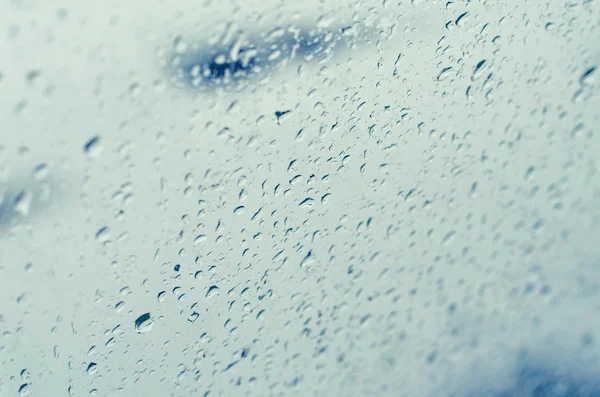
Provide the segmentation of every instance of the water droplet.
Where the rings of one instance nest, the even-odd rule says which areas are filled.
[[[193,244],[194,246],[206,240],[206,235],[204,234],[199,234],[194,240]]]
[[[459,15],[455,21],[455,25],[460,27],[461,26],[461,22],[463,22],[466,20],[469,13],[468,11]]]
[[[106,244],[110,242],[110,229],[106,226],[101,228],[97,231],[95,236],[96,240],[104,244]]]
[[[93,362],[90,362],[86,370],[87,373],[91,375],[93,375],[97,370],[97,364]]]
[[[436,79],[438,80],[436,81],[442,81],[449,77],[453,68],[451,67],[444,67],[439,73]]]
[[[283,120],[284,121],[286,117],[285,116],[289,115],[291,112],[291,110],[286,110],[284,111],[277,111],[274,113],[276,121],[276,122],[279,126]]]
[[[219,288],[215,285],[213,285],[208,288],[206,295],[207,298],[211,298],[219,294]]]
[[[92,157],[96,157],[101,153],[102,149],[100,138],[99,136],[95,136],[91,138],[85,143],[83,148],[84,152]]]
[[[487,61],[484,59],[480,61],[479,61],[475,67],[471,78],[474,81],[478,79],[480,77],[487,65]]]
[[[299,207],[304,208],[310,207],[313,205],[314,199],[313,199],[309,197],[301,201],[298,205]]]
[[[115,309],[117,313],[120,313],[124,307],[125,306],[125,302],[124,301],[120,301],[115,305]]]
[[[199,317],[199,314],[196,312],[192,312],[188,317],[188,322],[192,323],[196,321]]]
[[[23,395],[23,396],[28,394],[30,388],[28,383],[25,383],[21,385],[18,390],[19,395]]]
[[[140,333],[145,333],[151,330],[152,329],[153,321],[150,315],[150,313],[145,313],[141,315],[135,320],[134,327],[137,333],[142,334]]]
[[[48,165],[45,163],[41,163],[37,165],[36,165],[33,170],[33,175],[35,179],[40,180],[44,179],[48,174]]]
[[[173,42],[173,46],[176,53],[178,54],[182,54],[186,52],[187,48],[187,46],[182,36],[176,36]]]
[[[16,197],[14,203],[14,210],[24,216],[26,216],[29,214],[31,207],[31,203],[33,199],[32,195],[25,191],[21,191]]]
[[[598,67],[594,66],[585,71],[580,78],[580,83],[583,84],[589,84],[593,82],[594,73]]]

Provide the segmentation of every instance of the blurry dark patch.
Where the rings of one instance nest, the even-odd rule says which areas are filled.
[[[332,31],[325,31],[317,29],[309,30],[296,28],[282,29],[276,29],[268,33],[261,33],[247,36],[243,41],[239,39],[230,44],[224,43],[213,45],[197,45],[192,48],[187,48],[173,57],[172,65],[175,69],[176,81],[185,86],[189,86],[199,89],[214,89],[218,87],[233,88],[243,88],[250,79],[268,75],[292,60],[302,59],[306,61],[318,61],[327,57],[339,44],[348,42],[350,26]]]
[[[7,230],[25,220],[37,215],[41,208],[45,206],[45,202],[49,194],[49,186],[45,183],[38,183],[36,184],[26,180],[15,180],[0,184],[0,232]]]
[[[100,138],[97,136],[95,136],[91,138],[84,144],[83,149],[85,153],[88,153],[93,150],[93,148],[97,145],[98,145]]]
[[[551,369],[526,366],[520,369],[516,377],[517,383],[513,389],[502,392],[496,395],[500,397],[524,396],[541,397],[556,397],[560,396],[571,397],[589,397],[591,396],[600,397],[600,386],[596,380],[588,379],[579,379],[573,374],[562,373]]]
[[[560,361],[533,364],[526,355],[523,355],[514,371],[508,375],[506,382],[500,382],[504,386],[493,390],[486,390],[484,387],[466,394],[470,397],[600,397],[600,373],[591,376],[589,371],[583,371],[579,368],[561,365]],[[533,360],[536,362],[541,360]]]
[[[17,218],[19,214],[17,208],[19,202],[23,202],[27,199],[24,191],[4,191],[0,196],[0,229],[4,229],[10,226],[13,221]]]

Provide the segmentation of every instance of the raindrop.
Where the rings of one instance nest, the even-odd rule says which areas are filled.
[[[106,244],[111,241],[109,240],[110,234],[110,229],[106,226],[101,228],[97,231],[95,236],[96,240],[104,244]]]
[[[436,81],[442,81],[449,77],[450,74],[452,70],[452,67],[444,67],[439,73],[436,79],[438,80]]]
[[[186,52],[187,48],[187,46],[182,36],[178,36],[173,40],[173,45],[174,49],[177,54],[182,54]]]
[[[580,83],[583,84],[589,84],[593,82],[593,75],[597,68],[598,67],[594,66],[588,69],[584,72],[580,78]]]
[[[219,288],[215,285],[213,285],[208,288],[206,295],[207,298],[211,298],[219,294]]]
[[[299,207],[304,208],[310,207],[313,205],[314,201],[314,199],[309,197],[304,199],[298,204]]]
[[[194,246],[206,240],[206,235],[204,234],[199,234],[194,240],[193,244]]]
[[[33,198],[31,194],[26,191],[21,191],[16,197],[14,203],[14,210],[24,216],[28,215],[30,211]]]
[[[28,383],[25,383],[21,385],[18,390],[19,395],[23,395],[24,396],[28,394],[30,388]]]
[[[30,378],[30,374],[28,370],[27,369],[23,369],[22,371],[21,369],[20,376],[21,378],[26,380]]]
[[[291,112],[291,110],[286,110],[284,111],[277,111],[274,113],[276,121],[276,122],[279,126],[283,120],[284,121],[286,117],[283,117],[289,115]]]
[[[93,362],[90,362],[86,370],[87,373],[91,375],[93,375],[97,370],[97,364]]]
[[[100,154],[102,150],[100,138],[99,136],[95,136],[91,138],[84,144],[83,148],[84,152],[92,157],[96,157]]]
[[[135,320],[134,327],[137,333],[142,334],[140,333],[145,333],[151,330],[152,329],[153,321],[150,315],[150,313],[146,313],[141,315]]]
[[[487,65],[487,63],[485,59],[479,61],[475,67],[472,76],[472,80],[474,81],[478,79],[481,75],[483,71]]]
[[[462,26],[460,25],[461,21],[466,20],[467,15],[470,13],[466,12],[463,12],[465,13],[460,14],[455,21],[455,25],[458,26]]]

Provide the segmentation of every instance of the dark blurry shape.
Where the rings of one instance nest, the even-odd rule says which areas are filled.
[[[18,190],[10,188],[0,193],[0,230],[6,229],[17,222],[20,217],[26,216],[29,214],[33,199],[32,195],[26,190]]]
[[[286,110],[284,111],[277,111],[274,113],[277,124],[280,124],[281,118],[291,113],[291,110]]]
[[[50,189],[54,188],[55,184],[48,181],[35,181],[17,178],[0,183],[0,233],[14,226],[39,216],[42,209],[46,210],[49,203]]]
[[[5,226],[9,224],[12,218],[12,211],[9,207],[6,202],[7,200],[3,197],[0,196],[0,229],[4,228]]]
[[[563,374],[555,370],[525,366],[518,371],[516,387],[512,390],[504,392],[498,395],[503,397],[514,396],[553,397],[561,396],[578,397],[583,397],[600,396],[600,386],[597,381],[593,381],[575,378],[572,374]]]
[[[346,27],[330,31],[315,28],[311,30],[293,27],[287,29],[279,28],[266,33],[250,34],[244,39],[239,38],[231,44],[222,43],[211,46],[198,46],[194,49],[187,49],[175,55],[172,63],[176,70],[177,81],[185,85],[200,89],[214,89],[218,87],[237,87],[242,88],[247,81],[254,77],[259,77],[271,73],[288,62],[300,58],[306,61],[317,61],[322,60],[328,56],[342,43],[350,44],[348,38],[357,30]]]
[[[516,370],[510,374],[503,389],[489,390],[482,389],[466,394],[471,397],[594,397],[600,397],[600,379],[598,375],[592,376],[588,373],[583,374],[575,368],[563,368],[560,361],[534,365],[529,363],[523,363],[528,360],[523,360],[517,366]]]
[[[91,138],[84,144],[83,149],[85,153],[89,153],[94,150],[94,148],[99,144],[100,138],[97,136],[95,136]]]

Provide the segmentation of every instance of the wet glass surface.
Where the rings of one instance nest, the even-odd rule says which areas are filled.
[[[10,0],[0,4],[0,396],[248,396],[599,397],[600,232],[599,121],[600,4],[596,1],[354,1],[140,2],[105,2]]]

